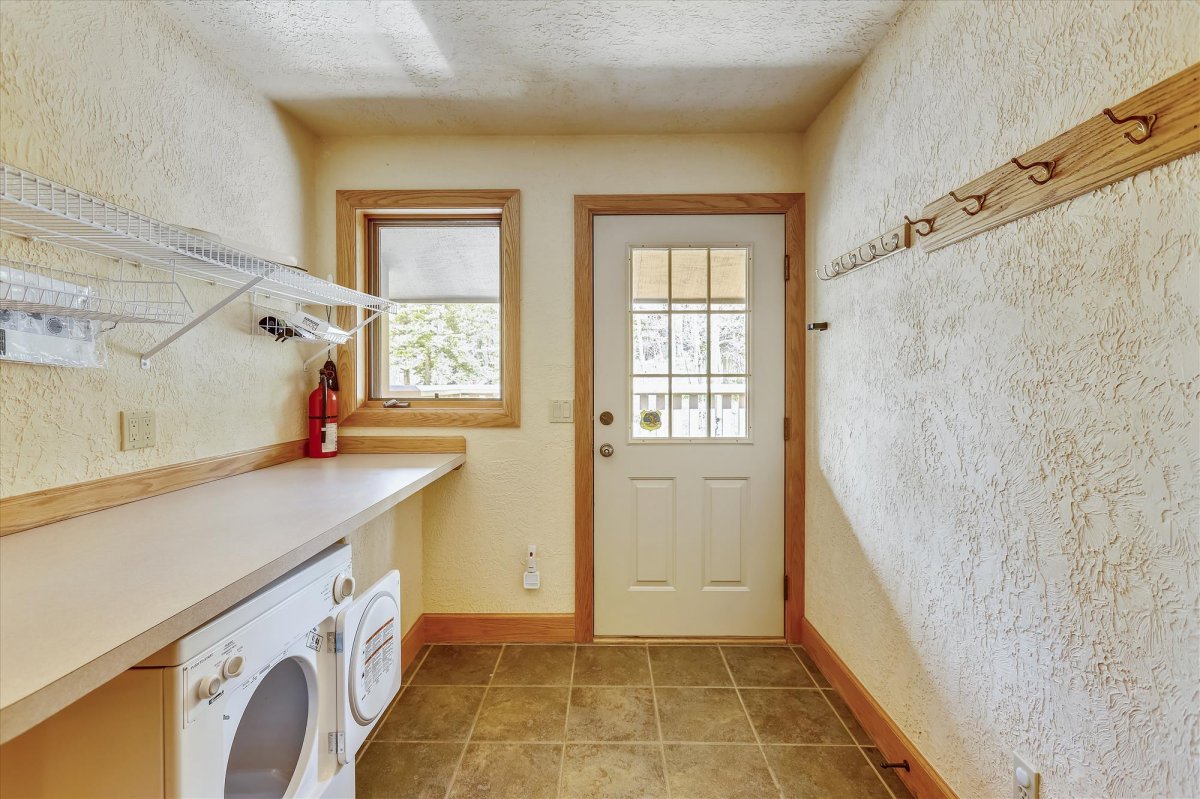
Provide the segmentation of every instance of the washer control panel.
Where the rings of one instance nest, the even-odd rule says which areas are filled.
[[[185,698],[185,713],[186,723],[191,723],[208,707],[218,704],[246,670],[247,662],[243,646],[238,639],[230,638],[190,662],[184,669],[184,684],[188,689]]]

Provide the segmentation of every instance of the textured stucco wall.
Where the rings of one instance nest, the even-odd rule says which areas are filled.
[[[147,2],[0,2],[0,159],[158,218],[211,230],[226,236],[305,257],[314,138],[271,105]],[[0,489],[7,495],[302,438],[306,381],[299,371],[300,351],[248,333],[250,314],[245,299],[234,303],[156,357],[149,372],[140,369],[136,355],[171,331],[165,327],[124,325],[108,335],[109,365],[104,369],[78,370],[0,363]],[[155,408],[159,440],[155,449],[120,452],[119,410]],[[58,247],[0,238],[0,254],[53,266],[81,262]],[[184,292],[199,312],[223,296],[226,289],[184,279]]]
[[[464,434],[468,440],[467,465],[425,491],[425,610],[432,612],[569,612],[573,610],[573,426],[548,423],[549,399],[573,397],[573,194],[597,193],[796,191],[802,190],[799,135],[716,135],[708,136],[526,137],[418,137],[336,138],[321,140],[316,177],[317,257],[334,258],[334,199],[337,188],[516,188],[522,191],[522,245],[521,428],[513,429],[430,428],[401,430],[405,434]],[[521,587],[523,547],[529,542],[538,545],[543,588],[533,593]],[[387,433],[376,429],[346,432]]]
[[[806,615],[962,797],[1008,797],[1012,750],[1026,752],[1043,771],[1043,797],[1200,796],[1200,645],[1197,498],[1200,289],[1198,242],[1200,156],[1194,155],[929,255],[911,251],[828,284],[810,276],[810,318],[830,321],[830,331],[810,338]],[[828,260],[949,190],[1200,59],[1200,6],[1194,2],[931,3],[912,6],[805,136],[810,266]]]

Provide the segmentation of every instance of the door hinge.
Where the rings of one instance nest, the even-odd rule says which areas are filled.
[[[790,418],[785,417],[783,421],[783,437],[784,441],[790,441]]]
[[[789,599],[790,589],[789,577],[785,573],[783,580],[783,597],[786,602]]]
[[[785,282],[790,281],[791,274],[790,269],[790,255],[785,255],[784,260],[784,278]]]

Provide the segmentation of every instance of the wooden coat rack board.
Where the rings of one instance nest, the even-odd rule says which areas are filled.
[[[1069,130],[927,204],[916,221],[905,217],[905,224],[845,254],[817,270],[818,277],[827,280],[839,277],[915,243],[928,253],[1188,154],[1200,151],[1200,64],[1196,64],[1139,94],[1112,107]],[[902,227],[904,232],[895,239],[904,246],[883,247]]]

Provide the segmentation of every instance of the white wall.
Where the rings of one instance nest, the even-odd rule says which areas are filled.
[[[517,429],[402,428],[401,434],[464,434],[468,440],[467,465],[427,489],[424,510],[425,539],[424,602],[429,612],[572,612],[574,605],[573,568],[573,426],[548,423],[548,400],[573,397],[573,194],[599,193],[801,191],[801,137],[792,135],[722,135],[716,136],[512,137],[407,137],[333,138],[320,141],[316,180],[316,255],[324,260],[335,258],[334,197],[337,189],[518,188],[522,193],[522,280],[521,427]],[[522,554],[526,543],[538,544],[543,587],[535,593],[521,588]],[[345,433],[389,433],[393,430],[349,430]]]
[[[306,257],[314,139],[165,18],[151,3],[4,0],[0,5],[0,159],[157,218],[212,230],[222,235]],[[2,363],[0,385],[0,492],[14,494],[302,438],[307,379],[301,378],[299,351],[249,334],[250,312],[242,299],[158,355],[149,371],[140,369],[137,354],[171,332],[164,326],[124,325],[108,335],[109,368],[80,370]],[[155,408],[159,440],[155,449],[120,452],[119,410]],[[0,239],[0,255],[53,266],[101,261],[7,237]],[[203,310],[227,292],[194,280],[183,280],[184,291],[197,310]]]
[[[1044,772],[1043,797],[1200,796],[1198,689],[1200,669],[1197,386],[1200,382],[1199,155],[1193,155],[929,255],[910,251],[827,284],[810,277],[810,319],[829,321],[830,330],[810,338],[806,611],[809,619],[962,797],[1008,796],[1012,750],[1025,751]],[[806,135],[810,266],[827,261],[948,191],[1200,59],[1200,4],[1190,2],[914,3]]]

